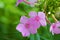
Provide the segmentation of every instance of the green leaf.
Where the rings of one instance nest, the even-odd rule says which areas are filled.
[[[36,36],[36,40],[40,40],[40,36],[37,32]]]
[[[34,35],[31,34],[30,36],[30,40],[34,40]]]

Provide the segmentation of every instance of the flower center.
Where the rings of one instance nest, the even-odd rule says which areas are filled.
[[[29,22],[28,24],[27,22],[25,25],[26,28],[29,28],[30,26]]]
[[[40,17],[39,19],[39,16],[36,16],[35,19],[37,21],[39,21]]]
[[[55,28],[55,26],[52,27]]]

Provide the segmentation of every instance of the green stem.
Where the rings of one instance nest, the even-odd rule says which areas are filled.
[[[54,22],[58,22],[58,21],[54,15],[55,14],[52,14],[52,18],[56,21]]]

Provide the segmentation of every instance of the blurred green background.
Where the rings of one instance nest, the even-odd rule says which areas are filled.
[[[19,23],[20,17],[24,15],[27,16],[29,15],[27,14],[31,11],[37,11],[35,12],[41,11],[45,11],[47,15],[49,20],[52,22],[54,22],[54,21],[51,16],[51,14],[54,14],[59,21],[60,19],[60,0],[38,0],[38,3],[34,6],[36,7],[31,7],[31,6],[23,2],[24,3],[20,3],[16,8],[16,4],[17,0],[0,0],[0,40],[60,40],[60,35],[52,35],[49,31],[50,24],[49,24],[45,27],[41,27],[38,29],[38,33],[33,35],[31,33],[30,37],[23,37],[21,33],[16,30],[16,27]],[[49,13],[50,13],[50,14],[49,15]],[[44,30],[43,31],[43,29],[44,29]]]

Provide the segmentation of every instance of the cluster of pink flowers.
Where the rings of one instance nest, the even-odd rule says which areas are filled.
[[[21,32],[24,37],[29,36],[31,34],[36,34],[37,33],[37,29],[41,26],[46,26],[46,22],[45,15],[43,12],[38,12],[38,14],[35,12],[33,11],[29,13],[30,18],[25,17],[27,16],[23,16],[20,18],[20,22],[17,26],[16,29],[20,32]]]
[[[31,34],[36,34],[37,33],[37,29],[41,26],[46,26],[47,25],[46,22],[46,18],[45,13],[42,12],[38,12],[38,13],[34,11],[31,11],[29,14],[30,18],[26,17],[27,16],[23,16],[20,18],[20,22],[17,26],[16,29],[20,32],[21,32],[24,37],[29,36]],[[56,34],[60,34],[60,22],[56,22],[56,23],[51,24],[50,29],[50,33],[51,31],[53,35]],[[19,3],[24,2],[32,6],[34,6],[34,4],[38,1],[36,0],[28,0],[30,1],[24,0],[18,0],[16,6],[20,5],[19,4]]]

